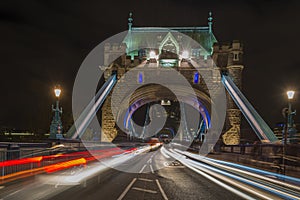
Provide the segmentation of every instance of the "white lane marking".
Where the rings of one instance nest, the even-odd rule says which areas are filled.
[[[154,194],[158,193],[156,192],[158,191],[144,189],[143,188],[133,187],[132,189],[134,190],[146,192]]]
[[[138,178],[138,180],[149,182],[153,182],[154,181],[149,179],[143,178]]]
[[[161,186],[161,184],[160,184],[158,179],[156,179],[156,182],[162,195],[164,199],[164,200],[168,200],[168,199],[164,191]]]
[[[137,179],[138,178],[134,178],[129,184],[123,192],[119,197],[117,200],[122,200],[130,189]]]
[[[142,173],[146,166],[145,164],[143,167],[139,172],[140,173]]]
[[[154,174],[154,171],[152,165],[150,165],[151,173]]]
[[[23,189],[18,189],[20,190],[16,190],[16,191],[9,194],[2,199],[6,199],[6,198],[11,196],[21,191]]]
[[[1,189],[5,188],[5,186],[0,186],[0,190]]]

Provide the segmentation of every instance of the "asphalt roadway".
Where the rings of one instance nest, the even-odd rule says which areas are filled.
[[[241,198],[182,165],[176,161],[172,162],[165,157],[159,150],[142,153],[137,155],[117,167],[128,171],[134,171],[138,173],[130,173],[121,171],[111,168],[107,168],[83,181],[78,184],[72,185],[61,184],[58,180],[55,184],[56,177],[63,177],[82,170],[86,170],[81,168],[70,170],[61,171],[53,174],[47,174],[39,175],[5,184],[0,186],[0,200],[7,200],[16,199],[25,200],[42,199],[65,200],[91,200],[98,199],[111,200],[151,199],[162,200],[171,199],[184,199],[191,200],[195,199],[232,200]],[[157,165],[163,163],[166,167],[155,171]]]

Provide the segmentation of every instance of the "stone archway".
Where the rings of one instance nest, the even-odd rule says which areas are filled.
[[[130,98],[129,103],[130,101],[130,107],[120,109],[116,119],[123,122],[121,129],[128,130],[130,126],[131,120],[133,115],[137,110],[143,106],[152,102],[159,102],[162,100],[167,99],[172,102],[178,101],[172,92],[166,90],[162,85],[152,84],[141,87],[134,92],[134,94],[126,98]],[[182,97],[183,101],[182,103],[186,104],[198,111],[203,120],[205,121],[206,129],[208,129],[210,125],[210,117],[211,101],[210,97],[203,92],[194,88],[197,99],[193,98],[193,95],[186,92],[187,90],[183,87],[178,87],[178,89],[184,97]]]

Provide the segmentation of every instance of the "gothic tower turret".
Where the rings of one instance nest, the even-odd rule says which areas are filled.
[[[243,54],[243,48],[240,42],[235,40],[231,43],[222,45],[214,45],[214,51],[213,58],[217,65],[220,69],[222,73],[226,73],[233,81],[240,90],[242,86],[242,71],[244,67],[242,63],[244,62],[242,58]],[[226,131],[223,137],[223,142],[228,145],[232,145],[239,144],[240,140],[241,111],[238,108],[233,100],[227,92],[227,108],[226,127]]]

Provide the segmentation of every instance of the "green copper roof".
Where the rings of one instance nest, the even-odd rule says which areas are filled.
[[[190,37],[200,44],[203,48],[205,50],[200,53],[203,55],[211,55],[212,49],[213,44],[217,41],[214,35],[209,31],[209,27],[166,27],[162,28],[156,27],[132,27],[128,32],[128,33],[124,40],[127,46],[127,52],[135,52],[134,54],[136,55],[138,49],[145,48],[156,48],[164,39],[170,33],[179,45],[181,49],[186,47],[184,46],[191,42],[184,41],[184,38],[180,37],[180,35],[184,34]]]

